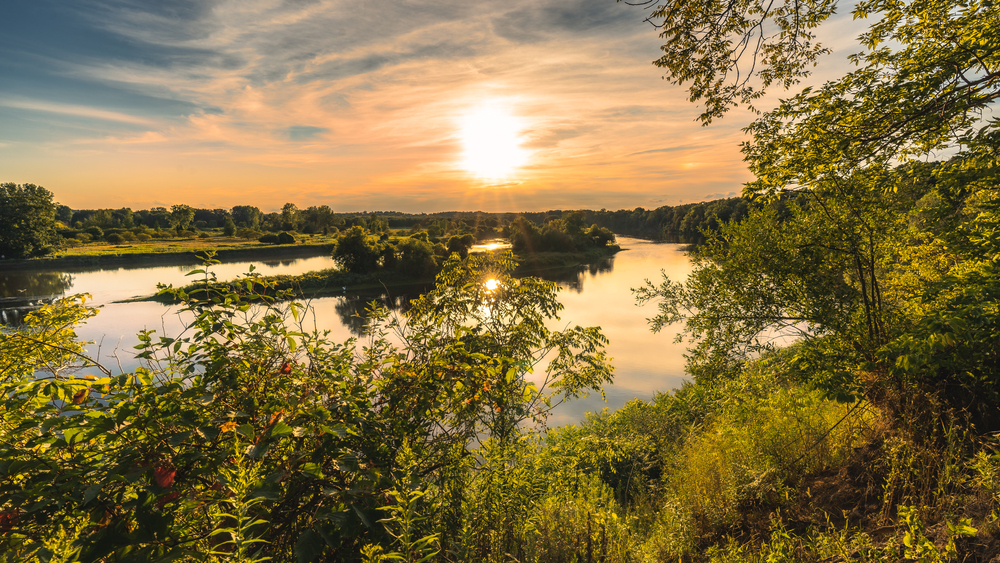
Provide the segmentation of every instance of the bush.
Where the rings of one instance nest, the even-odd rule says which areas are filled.
[[[664,473],[674,493],[702,530],[727,526],[734,522],[743,506],[763,503],[772,505],[787,497],[784,493],[796,486],[795,476],[809,474],[841,462],[856,444],[851,424],[841,425],[826,435],[841,419],[853,412],[850,405],[826,399],[821,391],[782,382],[776,371],[784,367],[759,360],[745,368],[738,379],[721,385],[719,390],[722,401],[702,429],[689,437]],[[739,401],[725,400],[737,396]]]
[[[433,274],[437,267],[433,247],[425,240],[413,237],[409,237],[400,240],[395,247],[395,251],[398,255],[396,270],[402,274],[416,278],[424,278]]]
[[[262,232],[254,229],[246,228],[241,228],[236,231],[236,236],[243,239],[248,240],[259,239],[263,234]]]
[[[286,232],[281,232],[276,238],[277,244],[294,244],[297,242],[295,238],[290,233]]]
[[[268,233],[258,238],[258,242],[272,244],[278,244],[278,236],[272,233]]]
[[[105,239],[108,243],[113,244],[120,244],[124,242],[124,238],[120,234],[116,233],[113,233],[106,235]]]

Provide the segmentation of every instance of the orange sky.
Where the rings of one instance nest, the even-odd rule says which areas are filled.
[[[735,195],[749,178],[738,151],[749,116],[738,111],[706,129],[694,121],[698,111],[681,88],[670,86],[650,62],[659,55],[656,31],[642,20],[646,12],[607,0],[471,2],[428,0],[401,3],[282,0],[235,1],[172,0],[159,3],[97,0],[69,8],[55,0],[17,3],[0,28],[0,181],[39,183],[55,193],[57,200],[74,208],[171,205],[222,207],[248,203],[269,211],[291,201],[302,207],[327,204],[339,211],[380,210],[423,212],[450,210],[517,211],[551,209],[652,207]],[[845,19],[840,30],[861,31]]]

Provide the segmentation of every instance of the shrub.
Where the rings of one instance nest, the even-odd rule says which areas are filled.
[[[276,238],[277,244],[294,244],[297,242],[295,238],[290,233],[286,232],[281,232]]]
[[[278,242],[278,236],[272,233],[268,233],[258,238],[258,241],[262,243],[277,244]]]
[[[263,236],[263,233],[257,230],[248,228],[241,228],[236,231],[236,236],[243,239],[248,240],[259,239],[259,237]]]

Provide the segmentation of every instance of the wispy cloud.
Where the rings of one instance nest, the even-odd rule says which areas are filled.
[[[663,148],[653,149],[630,153],[625,156],[633,156],[656,153],[668,153],[682,151],[687,151],[700,149],[709,147],[707,145],[696,145],[692,146],[680,146]]]
[[[60,114],[102,120],[142,125],[153,125],[155,121],[143,117],[91,107],[62,104],[52,102],[5,99],[0,98],[0,106],[25,110]]]

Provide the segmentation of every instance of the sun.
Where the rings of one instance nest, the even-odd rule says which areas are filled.
[[[499,102],[492,102],[478,106],[462,117],[460,134],[464,147],[462,166],[471,173],[481,178],[493,180],[505,178],[528,160],[529,152],[520,146],[522,125],[519,119],[512,114],[509,107]]]

